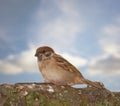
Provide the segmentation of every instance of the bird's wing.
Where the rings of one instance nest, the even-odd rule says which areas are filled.
[[[54,58],[56,62],[56,64],[60,67],[65,68],[63,69],[72,73],[76,73],[78,75],[82,76],[82,75],[74,65],[73,65],[61,56],[56,54],[53,56],[56,58]]]

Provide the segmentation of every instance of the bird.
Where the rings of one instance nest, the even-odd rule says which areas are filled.
[[[79,70],[72,64],[63,57],[55,52],[51,47],[47,46],[41,46],[36,49],[35,57],[37,57],[37,61],[39,69],[46,83],[51,83],[57,85],[67,85],[71,86],[79,84],[88,84],[86,85],[91,86],[97,88],[101,88],[99,89],[103,88],[103,85],[101,83],[96,81],[96,82],[91,81],[83,77],[83,76]]]

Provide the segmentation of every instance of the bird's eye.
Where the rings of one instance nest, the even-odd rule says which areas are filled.
[[[45,53],[45,50],[43,50],[42,53]]]
[[[45,56],[47,57],[51,55],[51,52],[45,52]]]

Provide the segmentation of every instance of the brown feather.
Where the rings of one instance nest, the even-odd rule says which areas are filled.
[[[74,66],[69,62],[61,56],[56,54],[54,56],[56,60],[56,64],[61,67],[65,70],[73,73],[74,75],[75,73],[78,77],[78,75],[81,77],[83,77],[81,73],[79,72],[75,66]]]
[[[81,84],[85,84],[90,85],[97,88],[103,88],[103,84],[102,86],[99,82],[94,82],[84,78],[78,69],[73,65],[61,56],[55,53],[53,49],[49,47],[45,46],[41,47],[39,47],[36,51],[35,56],[38,57],[38,62],[39,68],[46,82],[50,82],[61,85],[70,85]],[[48,54],[49,55],[46,55],[46,53]],[[48,52],[49,52],[49,54],[47,53]]]

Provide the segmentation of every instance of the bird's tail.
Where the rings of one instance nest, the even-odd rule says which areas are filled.
[[[88,85],[101,89],[105,87],[104,86],[102,83],[98,82],[94,82],[87,79],[83,79],[83,82],[87,84]]]

